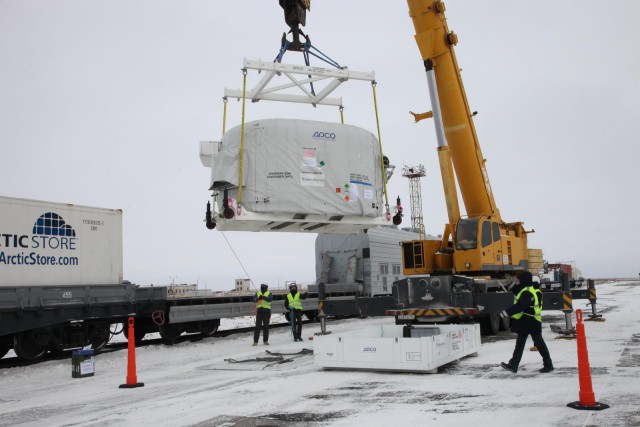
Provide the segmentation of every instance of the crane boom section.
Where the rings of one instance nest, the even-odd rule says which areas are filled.
[[[407,0],[411,17],[416,31],[415,39],[424,61],[432,60],[439,97],[445,134],[466,212],[469,217],[490,216],[501,222],[500,214],[495,202],[485,164],[472,119],[472,115],[470,110],[453,47],[458,42],[455,33],[449,31],[444,14],[444,2],[429,0]]]

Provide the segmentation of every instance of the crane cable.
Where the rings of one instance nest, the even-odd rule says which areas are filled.
[[[384,162],[384,158],[382,150],[382,145],[380,127],[378,111],[378,106],[377,102],[376,89],[377,81],[372,81],[373,96],[378,136],[380,154],[381,166],[383,185],[383,189],[385,197],[385,204],[388,214],[389,212],[389,204],[387,190],[387,182],[385,169]]]
[[[239,177],[238,200],[238,207],[239,209],[242,202],[243,169],[244,159],[245,125],[245,111],[246,91],[247,73],[247,69],[243,67],[242,71],[243,75],[243,88],[242,105],[241,140],[240,148],[239,171]]]
[[[252,289],[256,289],[251,278],[241,261],[231,245],[224,232],[220,231],[232,252],[236,258],[247,277],[250,281]]]

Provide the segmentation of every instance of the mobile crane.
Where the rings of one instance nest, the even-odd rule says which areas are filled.
[[[399,322],[431,321],[480,316],[484,333],[496,333],[499,329],[509,327],[506,320],[503,324],[497,313],[512,302],[512,295],[507,292],[500,292],[514,272],[528,270],[527,234],[521,222],[504,222],[496,204],[473,121],[473,114],[469,106],[454,50],[459,37],[447,27],[444,2],[438,0],[408,0],[409,12],[416,32],[415,39],[424,63],[432,111],[414,115],[416,123],[427,118],[433,118],[436,131],[438,156],[445,196],[448,218],[441,240],[418,240],[402,242],[403,273],[410,278],[394,283],[394,296],[400,310],[391,310],[387,313],[396,315]],[[456,186],[456,177],[467,215],[463,218],[460,211]]]
[[[433,118],[436,131],[438,154],[448,214],[448,220],[441,240],[418,240],[402,242],[403,273],[409,278],[394,283],[394,299],[399,309],[388,310],[387,314],[396,316],[398,322],[405,323],[471,318],[480,318],[484,334],[491,334],[508,327],[508,319],[501,320],[497,313],[512,304],[513,296],[505,287],[517,272],[529,269],[527,234],[522,222],[504,222],[496,204],[473,122],[473,113],[469,106],[454,50],[458,40],[457,34],[449,30],[445,16],[445,4],[439,0],[407,0],[416,35],[415,39],[424,63],[432,111],[414,115],[416,123],[427,118]],[[595,313],[595,288],[590,280],[589,289],[569,291],[568,282],[561,292],[545,292],[544,309],[562,310],[570,315],[572,299],[590,299]],[[466,217],[461,216],[456,187],[457,181],[466,211]]]
[[[415,38],[424,62],[433,112],[416,115],[416,122],[427,117],[434,117],[438,147],[438,154],[445,194],[449,222],[445,227],[441,242],[421,240],[403,243],[404,266],[408,274],[445,274],[449,273],[500,278],[528,268],[527,234],[521,222],[504,222],[497,208],[472,118],[473,114],[468,103],[454,50],[458,40],[456,34],[448,29],[444,14],[446,5],[441,1],[408,0],[408,4],[416,33]],[[452,164],[466,210],[467,218],[461,217]]]

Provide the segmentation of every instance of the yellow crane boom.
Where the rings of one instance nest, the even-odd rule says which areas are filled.
[[[459,39],[454,32],[449,30],[445,16],[445,4],[439,0],[407,0],[409,10],[416,32],[415,39],[425,65],[438,142],[438,152],[449,218],[441,242],[427,241],[403,242],[403,258],[405,274],[460,273],[475,275],[499,276],[528,268],[528,261],[526,233],[521,222],[509,223],[504,222],[496,205],[472,117],[454,50]],[[455,183],[457,179],[467,216],[462,219],[459,209]]]

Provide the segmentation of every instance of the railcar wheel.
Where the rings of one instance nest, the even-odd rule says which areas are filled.
[[[11,346],[4,344],[1,341],[0,344],[0,359],[6,355],[11,348]]]
[[[310,321],[316,321],[317,319],[317,311],[305,311],[304,314]]]
[[[32,361],[40,358],[48,351],[47,347],[42,345],[38,342],[36,334],[30,331],[17,334],[14,339],[14,350],[17,356],[22,359]]]
[[[134,329],[134,340],[136,344],[138,344],[142,341],[146,334],[146,332],[143,328],[139,327],[136,329]],[[128,329],[127,325],[124,325],[123,329],[123,333],[126,338],[128,339]]]
[[[170,344],[174,342],[179,338],[183,331],[180,327],[170,324],[166,323],[159,326],[159,333],[162,338],[165,342]]]
[[[203,336],[206,336],[211,335],[216,332],[220,324],[220,320],[219,319],[216,319],[212,320],[202,321],[198,322],[198,328],[200,332]]]
[[[109,325],[103,325],[97,327],[95,333],[90,341],[92,347],[96,352],[104,348],[108,342],[110,338],[110,334],[111,334]]]

